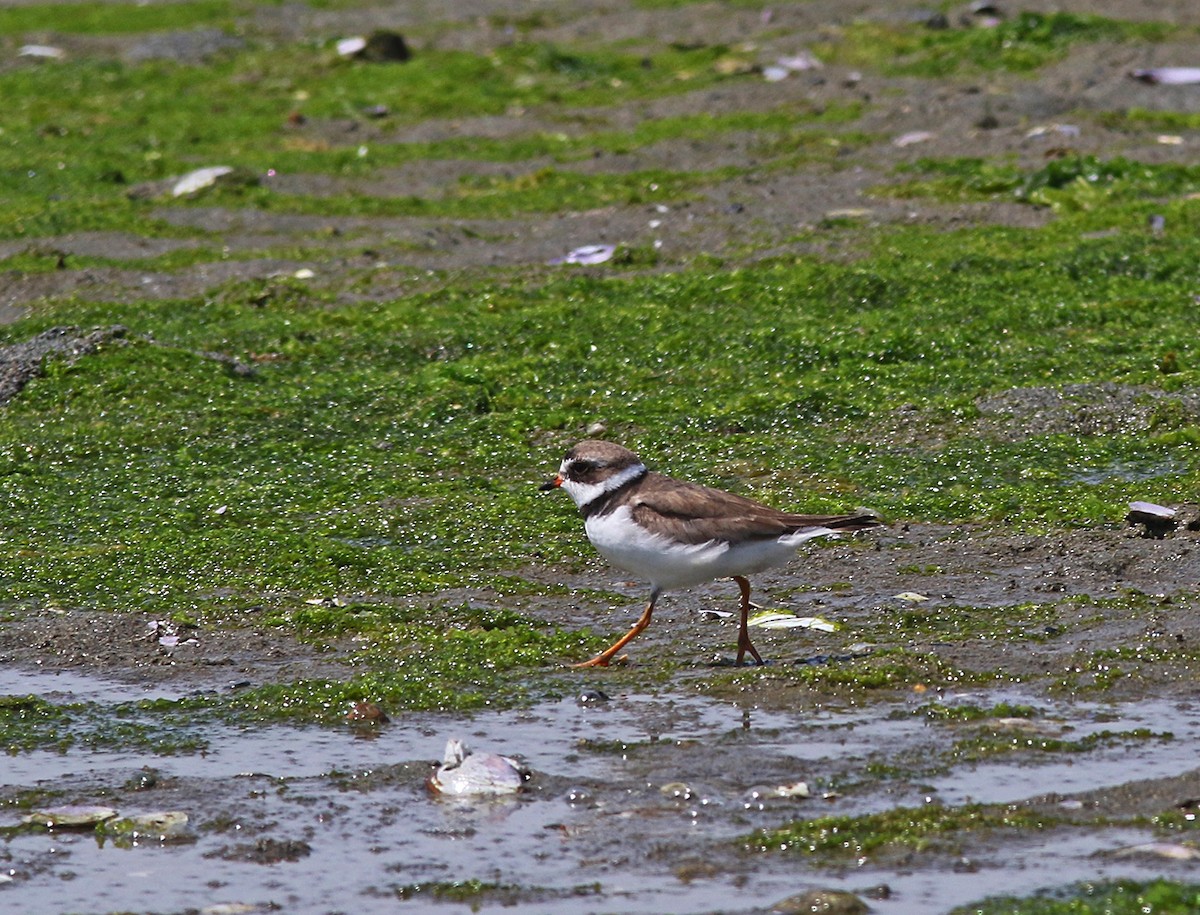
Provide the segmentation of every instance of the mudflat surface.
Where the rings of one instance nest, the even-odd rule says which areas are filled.
[[[193,829],[178,840],[105,843],[86,833],[16,833],[0,852],[0,902],[24,911],[449,911],[509,908],[550,912],[758,911],[820,886],[853,892],[879,913],[934,913],[990,895],[1121,876],[1195,879],[1194,859],[1141,847],[1165,839],[1156,817],[1186,817],[1200,795],[1196,750],[1200,737],[1200,534],[1186,526],[1196,509],[1181,505],[1181,528],[1157,540],[1126,524],[1062,531],[907,523],[806,550],[792,566],[757,578],[756,601],[840,624],[838,631],[758,630],[754,638],[768,665],[725,678],[734,624],[735,587],[723,581],[664,598],[651,628],[630,646],[628,668],[562,674],[532,709],[465,716],[400,715],[379,730],[182,726],[206,744],[205,753],[156,756],[106,748],[17,753],[6,768],[6,793],[52,790],[63,802],[188,811]],[[423,286],[428,268],[481,277],[494,268],[541,267],[576,246],[597,243],[656,246],[664,271],[705,253],[736,263],[774,255],[803,227],[849,214],[872,223],[1041,225],[1048,211],[1010,203],[948,204],[870,195],[916,156],[1009,156],[1021,164],[1041,163],[1063,139],[1077,152],[1186,163],[1192,148],[1105,127],[1096,113],[1134,108],[1200,112],[1200,93],[1132,81],[1131,68],[1194,62],[1194,46],[1082,44],[1032,78],[1004,73],[923,81],[822,66],[778,82],[752,80],[622,107],[427,120],[401,132],[362,123],[306,123],[304,134],[381,143],[625,126],[676,114],[868,103],[851,128],[881,137],[829,162],[711,181],[679,207],[630,206],[492,220],[297,216],[199,207],[161,208],[158,219],[219,232],[233,252],[325,239],[314,282],[352,297],[393,297]],[[117,617],[64,608],[11,615],[0,630],[0,693],[110,704],[344,674],[357,648],[349,639],[318,648],[254,624],[188,630],[132,612]],[[714,3],[645,10],[623,3],[572,3],[527,36],[547,42],[745,43],[747,61],[763,66],[850,20],[910,16],[908,3],[813,1],[764,11]],[[67,257],[65,269],[8,277],[0,301],[13,318],[45,296],[169,298],[194,294],[234,279],[289,274],[312,262],[242,259],[167,270],[70,267],[70,254],[142,259],[176,244],[98,231],[37,240]],[[948,831],[928,849],[827,857],[747,850],[739,837],[797,819],[976,803],[1044,813],[1046,828]],[[478,1],[337,10],[263,7],[254,27],[285,40],[346,35],[438,17],[449,24],[432,43],[482,52],[510,39],[494,21],[527,5]],[[991,436],[1129,428],[1144,402],[1127,390],[1099,388],[1066,393],[1022,389],[980,405]],[[520,610],[558,624],[622,631],[640,610],[645,589],[594,561],[568,570],[531,566],[522,575],[577,588],[572,596],[504,598]],[[508,801],[456,803],[430,797],[423,784],[449,735],[520,758],[534,773],[524,794]],[[464,175],[534,173],[547,162],[423,161],[356,180],[297,174],[279,179],[288,192],[318,196],[348,186],[375,195],[431,193]],[[724,135],[598,155],[580,168],[611,171],[659,165],[704,172],[754,156],[756,137]],[[204,31],[163,37],[62,38],[72,54],[204,56],[222,42]],[[1021,7],[1200,25],[1195,2],[1029,2]],[[930,708],[1028,707],[1031,716],[939,720]],[[383,271],[360,253],[365,233],[406,252]],[[667,683],[638,682],[639,657],[667,657],[677,664]],[[879,675],[869,688],[836,676],[846,659],[866,659]],[[3,380],[18,388],[38,364],[14,359]],[[920,434],[919,417],[898,417],[889,438]],[[808,253],[837,259],[857,254],[816,240]],[[922,674],[932,672],[960,687],[928,690]],[[769,795],[803,780],[809,798]],[[497,601],[496,595],[463,589],[452,600]]]

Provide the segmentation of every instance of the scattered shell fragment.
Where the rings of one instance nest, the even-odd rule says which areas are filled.
[[[365,49],[368,40],[363,36],[352,36],[350,37],[341,39],[336,42],[335,49],[340,56],[347,57],[351,57],[359,53]]]
[[[1032,128],[1026,132],[1025,137],[1028,139],[1033,139],[1055,134],[1065,137],[1076,138],[1081,135],[1081,131],[1078,126],[1071,124],[1056,123],[1048,125],[1039,125]]]
[[[171,196],[176,197],[187,196],[212,186],[221,178],[233,172],[233,166],[209,166],[191,172],[177,179],[171,190]]]
[[[1130,513],[1144,514],[1159,520],[1174,519],[1177,510],[1154,503],[1143,501],[1135,501],[1130,503]]]
[[[776,62],[778,66],[794,72],[822,69],[824,65],[819,59],[807,51],[801,51],[795,54],[778,58]]]
[[[591,265],[603,263],[611,259],[616,249],[616,245],[604,244],[594,244],[575,248],[563,257],[553,259],[547,262],[551,265],[566,264]]]
[[[1000,732],[1012,732],[1023,734],[1042,736],[1053,736],[1063,733],[1064,727],[1058,723],[1018,717],[1007,717],[981,720],[978,724],[989,730]]]
[[[37,811],[24,817],[22,822],[40,825],[50,828],[70,828],[91,827],[117,816],[117,811],[109,807],[85,805],[66,805]]]
[[[916,592],[906,591],[894,595],[894,599],[914,603],[927,601],[931,598]]]
[[[816,617],[799,617],[792,614],[770,611],[765,611],[754,614],[748,621],[748,625],[769,629],[779,629],[802,628],[828,632],[837,631],[838,625],[822,618]]]
[[[777,796],[791,798],[806,798],[811,796],[810,790],[806,782],[800,782],[778,786],[775,790]]]
[[[866,903],[850,892],[832,889],[816,889],[781,900],[770,907],[769,912],[781,915],[800,915],[800,913],[825,913],[825,915],[864,915],[870,910]]]
[[[806,782],[800,781],[787,785],[780,785],[768,786],[758,785],[747,790],[743,796],[742,803],[743,807],[748,810],[764,810],[769,802],[776,799],[805,799],[811,797],[811,792]]]
[[[1171,508],[1143,501],[1135,501],[1130,503],[1129,510],[1125,520],[1132,525],[1140,524],[1145,526],[1145,532],[1143,536],[1154,539],[1162,539],[1166,534],[1175,530],[1179,523],[1176,517],[1176,511]]]
[[[100,828],[103,833],[110,836],[123,836],[131,838],[151,838],[161,841],[183,838],[188,835],[189,815],[183,811],[158,811],[126,817],[106,819]]]
[[[339,597],[319,597],[304,600],[306,604],[315,606],[332,607],[343,607],[347,606],[347,602],[343,599]]]
[[[935,134],[930,131],[925,131],[913,131],[902,134],[896,137],[892,141],[892,145],[901,148],[926,142],[934,138]]]
[[[436,793],[453,796],[492,796],[510,794],[520,791],[526,780],[527,772],[521,765],[511,758],[490,753],[475,753],[468,748],[465,742],[455,738],[447,740],[443,762],[428,779],[428,787]]]
[[[1187,845],[1163,842],[1154,842],[1118,849],[1112,852],[1112,856],[1118,858],[1141,857],[1153,857],[1170,860],[1189,861],[1200,860],[1200,850]]]
[[[796,54],[779,57],[774,64],[763,67],[761,73],[768,82],[777,82],[787,78],[792,72],[804,72],[823,68],[823,63],[808,51],[801,51]]]
[[[1187,85],[1200,83],[1200,67],[1158,67],[1160,68],[1137,69],[1130,71],[1130,77],[1154,85]]]
[[[847,208],[840,208],[827,211],[824,215],[825,219],[833,220],[842,219],[863,219],[871,217],[873,213],[872,209],[868,208],[863,208],[849,207]]]
[[[293,278],[304,280],[313,278],[316,276],[315,272],[310,268],[300,268],[293,273]]]
[[[63,59],[65,56],[65,50],[54,46],[34,44],[28,44],[20,47],[18,51],[18,56],[42,59]]]

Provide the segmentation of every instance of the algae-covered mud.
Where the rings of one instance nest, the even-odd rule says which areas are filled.
[[[0,8],[0,173],[7,217],[0,226],[0,746],[0,905],[15,912],[372,912],[376,911],[1050,913],[1200,912],[1200,649],[1200,348],[1200,85],[1188,73],[1200,48],[1200,12],[1192,2],[945,4],[795,2],[389,3],[367,0],[21,3]],[[632,623],[648,590],[595,558],[569,500],[536,490],[572,443],[603,436],[635,448],[653,468],[801,511],[876,510],[885,528],[807,547],[789,567],[754,577],[756,601],[816,625],[754,630],[765,666],[735,668],[737,588],[725,580],[665,596],[621,666],[572,671]],[[479,798],[432,794],[427,782],[453,738],[475,754]],[[1174,511],[1168,524],[1127,523],[1135,500]]]

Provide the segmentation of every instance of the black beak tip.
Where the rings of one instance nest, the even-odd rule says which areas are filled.
[[[549,491],[554,489],[557,487],[557,483],[552,480],[543,483],[538,487],[539,491]]]

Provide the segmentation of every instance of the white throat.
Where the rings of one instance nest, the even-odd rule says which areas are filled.
[[[594,500],[625,485],[631,481],[644,475],[648,471],[643,463],[637,463],[625,468],[612,476],[598,483],[585,483],[573,481],[564,477],[562,487],[570,496],[578,508],[582,508]],[[567,462],[564,462],[560,473],[565,473]]]

